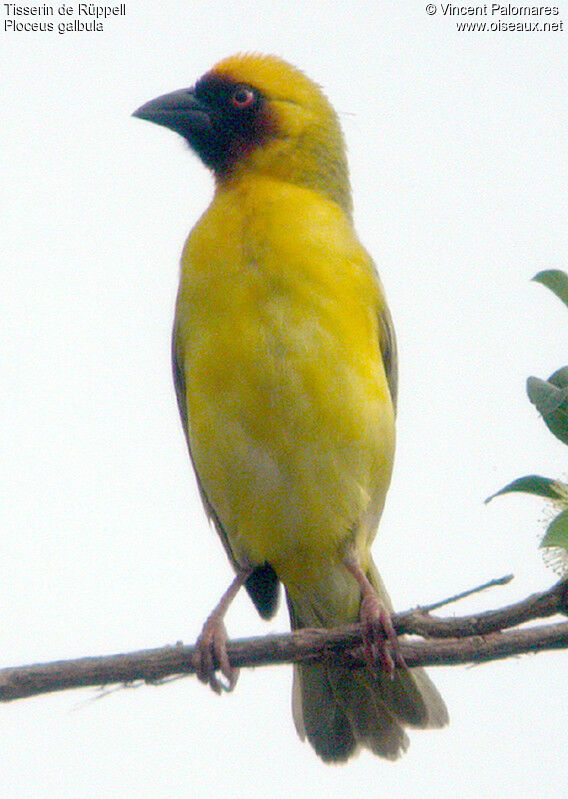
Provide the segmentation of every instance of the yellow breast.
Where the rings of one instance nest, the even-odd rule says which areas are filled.
[[[256,177],[218,189],[213,203],[191,233],[184,249],[177,318],[184,349],[190,446],[199,479],[239,562],[271,562],[281,578],[297,576],[298,564],[328,556],[359,528],[365,526],[365,545],[378,520],[390,478],[394,446],[394,415],[378,344],[377,316],[384,299],[369,258],[357,241],[350,222],[336,204],[307,189]]]

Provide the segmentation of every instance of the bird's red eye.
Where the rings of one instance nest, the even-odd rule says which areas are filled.
[[[234,92],[231,97],[232,105],[239,110],[248,108],[255,103],[256,95],[254,91],[248,87],[244,86],[239,86]]]

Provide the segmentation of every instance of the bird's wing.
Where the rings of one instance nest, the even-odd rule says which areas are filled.
[[[239,571],[240,567],[232,551],[228,537],[222,525],[204,491],[197,472],[191,451],[188,420],[185,371],[185,361],[182,338],[179,334],[178,318],[175,319],[172,336],[172,364],[173,378],[179,413],[190,457],[196,478],[199,491],[208,518],[212,520],[235,571]],[[261,616],[268,619],[275,613],[277,607],[279,594],[279,583],[275,572],[268,563],[255,568],[246,582],[246,588]]]
[[[187,416],[186,386],[181,337],[179,336],[177,318],[175,318],[172,334],[171,353],[173,378],[178,408],[184,433],[189,451],[191,457],[191,451],[189,441],[189,434]]]
[[[379,341],[379,345],[391,396],[393,406],[396,412],[398,388],[398,359],[396,339],[394,327],[391,315],[387,305],[384,303],[378,315]]]

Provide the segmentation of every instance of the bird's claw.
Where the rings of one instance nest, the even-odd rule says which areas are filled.
[[[230,663],[227,651],[227,644],[228,638],[225,626],[221,618],[212,613],[205,623],[196,643],[192,663],[199,680],[209,685],[214,692],[219,694],[223,691],[229,692],[233,690],[238,679],[239,669],[233,667]],[[225,678],[226,683],[219,679],[216,674],[217,667]]]
[[[405,663],[400,648],[399,642],[393,626],[390,612],[376,594],[367,594],[362,598],[360,610],[360,619],[363,626],[364,660],[372,670],[378,665],[381,670],[386,671],[392,678],[396,667],[404,667]]]

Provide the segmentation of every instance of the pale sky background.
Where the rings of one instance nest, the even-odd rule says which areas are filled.
[[[396,324],[401,354],[399,441],[394,479],[374,553],[398,609],[432,601],[513,571],[515,583],[456,606],[457,613],[502,605],[553,584],[536,547],[549,511],[535,498],[512,495],[485,506],[482,500],[512,479],[531,472],[567,478],[567,450],[550,435],[523,393],[527,375],[546,376],[567,362],[568,313],[553,295],[529,279],[542,268],[568,268],[567,213],[568,1],[557,3],[564,32],[457,33],[455,17],[425,13],[426,2],[181,2],[127,1],[127,16],[108,19],[101,33],[4,32],[5,8],[0,6],[2,95],[1,166],[3,189],[0,308],[1,541],[0,550],[0,666],[134,650],[193,639],[232,575],[226,557],[201,508],[176,412],[168,350],[180,252],[185,236],[211,197],[211,177],[175,134],[129,117],[133,109],[159,94],[189,85],[218,60],[239,50],[281,54],[321,84],[341,116],[349,148],[357,230],[378,264]],[[218,698],[191,677],[164,686],[119,690],[99,700],[94,689],[29,699],[0,707],[0,793],[10,797],[316,797],[566,797],[567,652],[525,657],[488,665],[430,670],[449,707],[452,723],[445,731],[413,732],[408,754],[394,765],[365,753],[344,767],[327,767],[296,737],[290,713],[290,667],[243,671],[235,693]],[[244,636],[288,629],[286,611],[266,625],[243,594],[227,616],[230,635]],[[483,22],[511,21],[513,17],[486,16]]]

